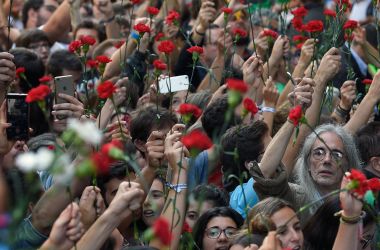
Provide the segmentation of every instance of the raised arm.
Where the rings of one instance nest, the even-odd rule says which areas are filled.
[[[352,134],[355,134],[358,129],[362,126],[367,123],[369,118],[374,111],[374,108],[376,104],[380,99],[380,72],[378,72],[375,76],[369,89],[367,93],[354,114],[344,127],[346,130]]]
[[[312,103],[309,109],[307,110],[305,115],[307,119],[308,123],[312,128],[316,126],[319,120],[320,114],[320,106],[322,102],[325,89],[327,82],[334,77],[335,74],[339,71],[340,67],[340,59],[339,50],[335,48],[331,48],[323,57],[315,77],[314,80],[315,83],[314,92],[312,96]],[[293,169],[296,157],[303,142],[306,137],[310,132],[310,129],[306,125],[302,125],[301,127],[295,144],[289,143],[286,153],[284,157],[283,162],[288,172],[291,173]]]
[[[187,193],[186,188],[181,190],[176,188],[169,189],[166,201],[165,208],[162,213],[161,216],[169,222],[169,227],[172,232],[172,240],[170,245],[170,249],[178,249],[181,234],[186,212],[186,201]],[[165,140],[165,155],[168,161],[169,166],[171,170],[171,180],[168,182],[175,187],[178,183],[187,187],[187,161],[185,157],[188,153],[187,149],[185,148],[180,140],[182,133],[174,130],[168,134]],[[150,246],[162,249],[163,247],[162,243],[156,239],[150,242]]]
[[[357,199],[363,197],[356,197],[351,193],[344,191],[339,194],[342,210],[339,228],[335,240],[333,247],[333,250],[358,249],[359,243],[359,239],[361,224],[361,213],[363,205],[362,201]],[[348,181],[347,177],[344,177],[341,185],[341,189],[345,188],[349,181]],[[345,218],[350,218],[350,221],[355,221],[349,223],[345,222]]]
[[[127,216],[131,216],[133,212],[137,212],[141,207],[142,201],[143,203],[144,191],[140,187],[139,183],[129,182],[122,182],[119,186],[118,190],[116,194],[109,207],[105,211],[95,222],[90,228],[83,236],[77,244],[77,249],[86,250],[100,249],[101,247],[114,230]]]
[[[46,34],[51,42],[54,42],[61,39],[63,37],[70,31],[71,25],[70,7],[69,0],[64,0],[49,19],[45,25],[44,24],[43,30]]]

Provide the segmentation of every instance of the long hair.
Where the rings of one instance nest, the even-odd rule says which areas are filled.
[[[310,163],[309,159],[311,150],[313,145],[317,139],[316,133],[311,133],[305,140],[303,147],[300,153],[295,166],[297,183],[303,187],[308,187],[305,190],[307,198],[310,201],[318,200],[321,196],[318,190],[318,188],[310,173]],[[346,157],[348,162],[347,165],[342,165],[343,171],[345,172],[352,168],[361,168],[361,165],[359,156],[353,137],[340,126],[331,124],[323,124],[315,129],[315,132],[319,135],[326,132],[331,132],[337,135],[342,141]],[[324,202],[321,201],[319,205],[320,205]]]

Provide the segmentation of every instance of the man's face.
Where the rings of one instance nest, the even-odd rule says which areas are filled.
[[[207,31],[205,44],[203,47],[204,51],[203,55],[206,62],[210,67],[218,52],[217,42],[218,36],[221,29],[213,28],[215,29],[208,29]],[[210,35],[211,33],[211,37]]]
[[[52,14],[54,10],[54,6],[43,5],[38,11],[37,27],[41,26],[42,25],[46,24],[47,20],[48,21]]]
[[[321,141],[317,139],[313,145],[310,154],[309,158],[310,162],[310,171],[312,178],[315,182],[320,190],[322,190],[325,192],[329,192],[339,187],[341,181],[343,177],[344,170],[347,164],[347,158],[342,141],[335,133],[331,132],[325,132],[319,135],[326,144],[326,145]],[[325,146],[328,145],[329,149]],[[331,152],[328,152],[330,148]]]

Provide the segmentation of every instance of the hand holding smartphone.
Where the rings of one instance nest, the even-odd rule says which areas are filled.
[[[10,127],[6,129],[7,135],[7,140],[20,140],[27,141],[29,138],[29,115],[30,111],[28,102],[27,104],[25,100],[27,94],[12,93],[8,93],[6,97],[7,109],[7,122],[12,124]]]

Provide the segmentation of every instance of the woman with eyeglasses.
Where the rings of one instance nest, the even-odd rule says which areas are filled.
[[[208,211],[201,216],[198,220],[194,227],[193,234],[195,245],[194,249],[215,250],[228,250],[232,240],[242,225],[244,221],[240,214],[231,208],[227,207],[217,207]]]

